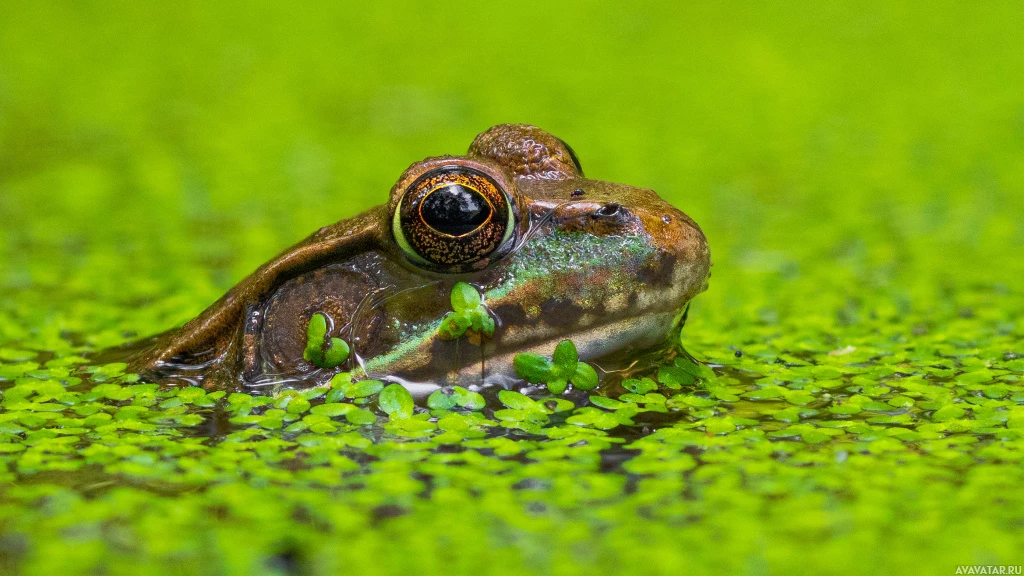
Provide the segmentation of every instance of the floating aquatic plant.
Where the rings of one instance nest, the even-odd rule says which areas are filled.
[[[340,365],[348,358],[350,351],[348,344],[342,339],[335,337],[326,340],[328,325],[326,316],[320,313],[316,313],[311,316],[307,329],[307,341],[302,358],[320,368],[331,369]]]
[[[483,5],[411,15],[407,3],[364,3],[360,19],[343,3],[281,9],[268,4],[201,3],[181,15],[189,26],[164,25],[170,11],[158,3],[90,3],[88,11],[51,3],[11,3],[0,20],[0,570],[12,574],[467,574],[493,576],[529,574],[954,574],[960,564],[1021,565],[1024,537],[1024,258],[1021,87],[1018,3],[897,3],[883,10],[856,10],[842,3],[703,3],[663,3],[651,19],[587,3],[499,13]],[[118,362],[99,362],[94,352],[186,322],[281,248],[315,227],[364,210],[396,165],[455,133],[472,134],[509,111],[530,121],[527,108],[563,117],[559,135],[597,150],[587,172],[650,187],[705,225],[716,265],[709,290],[695,299],[681,338],[701,365],[680,356],[597,387],[551,395],[542,385],[508,390],[445,388],[409,405],[382,382],[341,375],[311,390],[219,390],[147,381]],[[523,35],[447,36],[448,74],[430,50],[406,51],[439,23],[528,30],[533,53],[518,50]],[[583,267],[607,255],[564,234],[549,257]],[[501,86],[467,71],[459,47],[469,47]],[[543,287],[547,269],[523,263],[515,276]],[[567,39],[587,52],[573,61],[564,57]],[[341,75],[322,64],[351,54]],[[578,202],[594,201],[601,191],[588,188]],[[312,340],[326,356],[327,332]]]
[[[514,359],[514,368],[519,376],[531,382],[544,383],[552,394],[562,394],[570,382],[575,388],[581,390],[591,390],[595,388],[599,381],[598,375],[595,369],[587,363],[579,361],[577,348],[571,340],[563,340],[557,344],[550,359],[535,353],[525,353],[517,354]]]
[[[449,340],[457,339],[465,334],[467,330],[471,329],[486,337],[492,336],[495,329],[495,323],[486,307],[478,290],[471,285],[464,282],[458,282],[453,287],[450,294],[450,302],[453,310],[444,317],[437,333],[442,339]]]

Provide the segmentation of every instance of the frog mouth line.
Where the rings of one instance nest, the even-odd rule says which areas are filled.
[[[678,314],[674,312],[661,312],[626,317],[596,324],[570,334],[560,334],[547,338],[536,338],[515,348],[498,351],[485,347],[468,351],[460,367],[431,382],[434,389],[449,384],[474,382],[484,387],[493,386],[509,388],[523,383],[515,374],[513,360],[518,354],[531,353],[549,357],[557,342],[569,338],[576,346],[581,360],[589,362],[599,369],[600,373],[606,374],[621,368],[601,361],[624,350],[639,351],[667,345]]]
[[[460,385],[476,390],[493,387],[508,389],[524,384],[523,380],[515,375],[513,360],[516,355],[523,353],[533,353],[548,356],[559,341],[565,339],[564,335],[542,340],[536,340],[523,347],[486,356],[486,347],[482,350],[478,347],[466,352],[464,363],[440,377],[425,378],[398,370],[391,372],[364,372],[362,376],[400,383],[418,400],[422,400],[435,391],[450,385]],[[575,333],[573,340],[581,359],[594,365],[602,375],[616,372],[627,366],[614,366],[602,361],[604,357],[615,355],[625,347],[618,344],[624,340],[637,350],[647,350],[663,345],[668,347],[672,326],[679,314],[672,312],[664,312],[651,315],[624,318],[593,326],[589,329]],[[608,335],[619,335],[619,343]],[[365,364],[372,365],[374,359],[369,359]],[[669,326],[669,330],[661,330],[665,326]]]
[[[471,386],[475,384],[507,387],[521,381],[514,376],[513,359],[518,354],[533,353],[549,356],[555,345],[561,340],[570,339],[576,344],[581,360],[595,363],[604,373],[612,370],[600,364],[601,359],[626,349],[643,350],[668,344],[670,335],[680,316],[678,307],[665,307],[661,309],[625,315],[596,322],[572,331],[552,329],[538,334],[534,328],[522,327],[533,336],[519,342],[485,341],[484,346],[470,345],[458,348],[454,358],[451,350],[439,354],[430,350],[429,345],[423,344],[396,353],[367,358],[356,357],[358,367],[352,372],[362,376],[400,382],[416,395],[421,392],[425,394],[444,386],[454,384]]]

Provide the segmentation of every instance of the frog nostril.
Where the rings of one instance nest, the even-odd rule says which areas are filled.
[[[611,217],[615,216],[619,214],[621,209],[621,205],[617,203],[608,203],[597,209],[594,213],[596,216],[603,217]]]

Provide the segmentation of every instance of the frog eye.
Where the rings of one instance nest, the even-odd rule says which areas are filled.
[[[392,229],[396,241],[410,260],[419,265],[440,271],[455,272],[485,267],[497,258],[499,250],[507,243],[515,228],[515,213],[510,198],[491,177],[477,170],[462,166],[447,166],[432,170],[422,175],[407,188],[393,215]]]

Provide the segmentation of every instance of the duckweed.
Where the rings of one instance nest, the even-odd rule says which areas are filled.
[[[559,574],[956,574],[959,566],[1024,565],[1024,184],[1019,5],[1012,3],[893,2],[871,7],[784,1],[765,3],[646,3],[643,12],[599,3],[467,4],[454,11],[365,2],[356,13],[344,5],[205,3],[195,5],[10,3],[0,21],[0,572],[15,574]],[[668,356],[639,356],[631,374],[595,362],[602,382],[590,389],[544,374],[502,389],[444,388],[413,404],[398,386],[341,373],[317,389],[212,389],[152,382],[94,354],[187,322],[259,265],[321,227],[383,202],[402,168],[424,156],[460,151],[479,130],[503,121],[531,121],[571,143],[590,177],[652,188],[702,224],[715,263],[709,289],[695,299],[677,344]],[[537,262],[579,267],[617,256],[613,245],[588,246],[570,232],[537,249]],[[576,368],[552,346],[535,366]],[[545,267],[524,265],[514,273],[523,282],[545,278]],[[649,244],[630,237],[621,251],[648,250]],[[476,309],[467,290],[452,305]],[[434,30],[474,30],[428,40]],[[327,334],[309,339],[326,356]]]
[[[0,459],[5,465],[5,532],[26,542],[19,561],[40,570],[69,565],[71,558],[42,554],[51,543],[94,542],[90,561],[117,564],[138,557],[157,569],[184,558],[199,570],[207,556],[223,567],[236,562],[246,570],[275,565],[285,548],[319,571],[340,562],[369,567],[364,556],[343,543],[354,541],[373,548],[377,530],[413,530],[401,542],[424,553],[423,562],[442,562],[414,534],[442,534],[471,540],[474,532],[519,535],[498,548],[523,562],[527,541],[555,556],[562,545],[577,564],[599,572],[605,567],[572,544],[582,538],[630,556],[615,544],[633,522],[641,522],[659,553],[681,560],[693,552],[675,549],[676,537],[695,544],[705,529],[742,530],[784,543],[793,538],[813,547],[865,537],[884,526],[890,540],[925,548],[920,538],[964,537],[951,527],[965,518],[992,543],[1015,543],[1024,456],[1024,370],[1004,353],[990,359],[983,379],[970,356],[939,355],[890,365],[853,356],[841,362],[824,350],[795,363],[762,363],[724,354],[689,385],[678,385],[678,379],[637,377],[593,394],[546,397],[499,389],[492,398],[461,388],[435,391],[419,409],[405,387],[340,374],[323,388],[281,391],[270,396],[141,383],[120,364],[61,366],[60,358],[35,362],[6,361],[0,428]],[[728,550],[762,555],[751,542],[727,538]],[[732,565],[727,552],[698,547],[705,560]],[[231,545],[232,534],[245,535],[258,545],[242,549]],[[494,553],[490,545],[461,549],[470,558]],[[845,522],[868,513],[872,524],[855,528]],[[200,543],[214,535],[229,539],[208,549]],[[889,349],[896,353],[918,348],[909,341]],[[680,366],[673,360],[651,374]],[[387,561],[372,570],[402,566]],[[571,359],[563,347],[556,361]],[[936,365],[951,373],[935,377]]]
[[[570,383],[578,390],[592,390],[598,385],[599,377],[595,369],[587,363],[579,361],[577,348],[573,342],[567,339],[561,341],[556,345],[551,360],[535,353],[525,353],[517,354],[514,359],[514,367],[517,374],[522,378],[530,382],[544,383],[549,391],[553,394],[562,394]]]
[[[316,313],[311,316],[307,330],[307,341],[303,355],[304,359],[318,367],[328,369],[334,368],[340,365],[348,358],[350,351],[348,344],[340,338],[332,337],[325,341],[327,336],[328,324],[326,316],[320,313]]]
[[[490,312],[483,303],[482,296],[476,288],[464,282],[458,282],[453,287],[450,294],[450,300],[453,311],[446,315],[438,329],[438,334],[442,339],[449,340],[456,339],[463,336],[470,329],[483,336],[489,337],[493,335],[495,328],[495,322]]]

